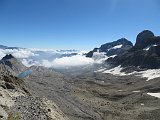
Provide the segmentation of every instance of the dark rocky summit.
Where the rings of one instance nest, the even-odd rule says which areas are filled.
[[[153,37],[154,37],[154,33],[148,30],[145,30],[143,31],[137,35],[135,47],[140,48],[141,49],[144,45],[145,42],[149,39]]]
[[[129,50],[128,51],[121,54],[120,54],[114,58],[111,58],[106,61],[110,63],[111,63],[116,66],[119,65],[124,66],[122,67],[133,66],[143,68],[153,69],[160,68],[160,37],[158,36],[154,36],[154,35],[151,31],[147,30],[145,30],[137,35],[136,44]]]
[[[8,60],[16,57],[12,56],[14,55],[8,54],[1,59],[3,60]]]
[[[153,69],[160,68],[160,36],[155,36],[154,33],[148,30],[145,30],[143,31],[137,35],[136,40],[136,42],[134,46],[133,45],[131,42],[124,38],[119,39],[119,40],[101,45],[102,46],[98,48],[94,48],[94,49],[85,55],[88,57],[93,57],[94,53],[97,52],[103,52],[107,56],[111,58],[107,59],[106,62],[114,66],[116,66],[120,65],[124,67],[128,67],[131,66],[143,68]],[[110,57],[111,56],[112,56],[114,55],[117,57]]]
[[[98,48],[94,48],[93,51],[91,51],[85,55],[88,57],[92,57],[94,52],[98,52],[97,51],[106,53],[107,56],[118,55],[125,52],[126,51],[130,49],[133,45],[131,42],[124,38],[122,38],[118,40],[113,42],[108,43],[101,45],[102,46]],[[118,46],[121,45],[120,47],[116,48],[116,46]]]

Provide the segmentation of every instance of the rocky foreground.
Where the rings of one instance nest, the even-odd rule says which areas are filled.
[[[158,78],[147,82],[145,78],[137,77],[133,75],[127,76],[115,76],[110,74],[94,73],[90,72],[82,75],[74,76],[68,76],[58,73],[52,71],[48,71],[43,68],[33,68],[34,72],[28,79],[27,77],[26,83],[32,94],[37,95],[41,97],[45,97],[50,100],[55,102],[58,106],[63,112],[70,120],[129,120],[155,120],[159,119],[160,109],[159,104],[160,106],[160,101],[158,98],[148,95],[148,93],[159,92],[159,87],[160,83]]]
[[[134,75],[122,76],[117,76],[110,74],[106,74],[92,70],[81,74],[69,74],[69,72],[73,70],[66,69],[68,71],[67,75],[54,70],[35,66],[27,68],[21,66],[22,70],[32,70],[32,73],[27,76],[24,76],[24,78],[19,78],[15,76],[18,71],[16,73],[12,70],[19,66],[18,62],[14,57],[10,56],[9,58],[4,59],[7,64],[1,63],[0,84],[0,119],[5,120],[155,120],[159,119],[160,109],[160,102],[159,98],[153,97],[148,94],[149,93],[160,92],[159,84],[160,85],[159,77],[149,81],[146,81],[146,78],[141,78]],[[9,67],[9,66],[13,61],[17,63],[13,68]]]
[[[25,70],[29,69],[22,65],[20,61],[19,61],[11,55],[6,55],[0,62],[0,119],[3,120],[66,120],[68,119],[65,115],[54,102],[49,100],[44,97],[40,97],[32,94],[28,89],[25,82],[26,82],[24,78],[20,78],[16,76],[24,70]]]

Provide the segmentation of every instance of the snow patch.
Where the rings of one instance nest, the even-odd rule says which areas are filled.
[[[109,49],[108,50],[108,51],[113,49],[117,49],[122,48],[123,45],[121,44],[119,45],[117,45]]]
[[[96,72],[109,73],[113,75],[120,76],[134,75],[138,77],[144,78],[148,78],[147,79],[146,81],[147,81],[160,77],[160,69],[149,69],[144,71],[140,71],[140,72],[135,71],[131,73],[120,72],[124,69],[120,66],[116,66],[118,67],[115,67],[111,69],[105,70],[105,68],[100,69],[94,72]]]
[[[106,68],[101,68],[98,70],[94,72],[102,72],[106,70]]]
[[[120,71],[123,69],[121,66],[117,66],[117,67],[107,70],[106,70],[102,73],[109,73],[114,75],[123,76],[128,75],[125,73]]]
[[[149,95],[155,97],[160,98],[160,93],[146,93]]]
[[[117,49],[122,47],[123,45],[122,44],[120,45],[115,46],[111,49]]]
[[[157,44],[153,45],[147,47],[142,50],[144,50],[148,51],[151,47],[156,46],[158,45],[155,45]]]
[[[136,72],[140,74],[136,76],[139,76],[143,78],[147,78],[146,82],[147,81],[148,81],[152,79],[160,77],[160,69],[149,69],[147,70],[138,72]]]
[[[108,57],[113,58],[117,56],[118,55],[113,55]]]

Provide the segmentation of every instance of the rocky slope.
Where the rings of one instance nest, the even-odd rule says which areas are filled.
[[[160,83],[158,78],[155,79],[148,82],[146,78],[142,78],[134,75],[118,76],[110,74],[106,74],[99,72],[87,72],[80,75],[74,75],[70,74],[66,75],[47,69],[43,67],[32,67],[33,73],[25,80],[27,87],[32,94],[37,96],[44,97],[54,102],[67,117],[68,119],[73,120],[133,120],[153,120],[158,119],[159,115],[159,109],[160,101],[158,98],[150,96],[149,93],[160,92],[159,87]]]
[[[0,62],[0,120],[15,120],[13,119],[20,120],[48,120],[46,119],[51,120],[57,119],[60,120],[67,120],[67,118],[59,108],[54,102],[50,101],[44,97],[40,97],[32,95],[28,90],[28,89],[25,84],[25,79],[18,78],[18,73],[22,72],[22,71],[28,69],[22,65],[23,64],[11,55],[6,55]]]

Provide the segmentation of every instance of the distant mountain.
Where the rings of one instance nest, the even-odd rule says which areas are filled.
[[[56,52],[63,53],[79,53],[81,51],[77,50],[56,50]]]
[[[0,45],[0,49],[4,49],[8,48],[8,46]]]
[[[98,48],[94,48],[94,49],[85,55],[88,57],[92,57],[95,52],[98,52],[103,53],[107,56],[109,56],[118,55],[125,52],[134,46],[133,45],[131,42],[124,38],[122,38],[118,40],[113,42],[108,43],[101,45],[102,46]]]
[[[10,47],[2,45],[0,45],[0,49],[20,49],[20,47]],[[21,49],[22,49],[22,48],[21,47]]]

